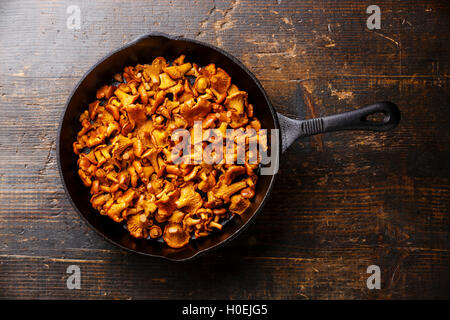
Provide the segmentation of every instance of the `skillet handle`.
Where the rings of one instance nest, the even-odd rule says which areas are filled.
[[[397,106],[390,102],[379,102],[359,109],[345,113],[319,118],[323,120],[323,132],[327,132],[343,130],[362,130],[385,131],[391,130],[397,126],[400,120],[400,112]],[[383,113],[385,118],[381,121],[376,121],[368,120],[368,117],[379,113]]]
[[[387,131],[396,127],[400,120],[400,111],[394,103],[390,102],[377,102],[377,103],[352,111],[334,115],[318,118],[306,120],[294,120],[278,114],[283,140],[282,151],[284,152],[297,138],[309,136],[322,133],[344,130],[360,130]],[[379,113],[383,113],[385,118],[381,121],[376,121],[368,120],[369,116],[374,115]]]

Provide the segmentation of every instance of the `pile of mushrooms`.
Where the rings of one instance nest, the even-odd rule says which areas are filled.
[[[231,215],[243,215],[250,205],[255,193],[258,163],[227,164],[223,161],[215,164],[197,163],[174,163],[172,156],[174,145],[171,134],[178,129],[192,130],[195,121],[202,121],[202,130],[216,129],[224,135],[227,129],[237,129],[249,139],[259,139],[250,132],[258,132],[261,128],[260,122],[254,115],[253,106],[248,103],[248,94],[231,83],[231,77],[223,70],[212,63],[202,68],[185,61],[184,54],[170,64],[162,57],[157,57],[152,63],[126,67],[122,74],[115,74],[113,83],[101,87],[96,94],[96,98],[80,116],[81,128],[73,145],[74,152],[78,157],[78,173],[85,186],[90,188],[92,206],[103,215],[107,215],[117,223],[125,223],[130,234],[135,238],[156,239],[162,237],[169,247],[180,248],[188,244],[191,238],[205,237],[216,229],[222,229],[222,222]],[[210,142],[206,136],[201,147],[206,147]],[[246,153],[246,160],[252,155]]]

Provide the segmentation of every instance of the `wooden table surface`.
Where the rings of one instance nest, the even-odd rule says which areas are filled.
[[[0,298],[102,299],[209,298],[335,299],[450,298],[450,219],[449,112],[450,4],[445,1],[289,1],[285,0],[147,1],[36,1],[0,1]],[[201,40],[225,49],[243,62],[260,80],[278,111],[291,117],[308,118],[347,111],[380,100],[391,100],[402,110],[402,122],[392,133],[340,132],[297,141],[283,156],[280,174],[269,203],[247,230],[228,245],[189,263],[175,263],[128,253],[106,242],[84,223],[69,203],[57,170],[55,143],[58,125],[68,95],[81,76],[100,58],[141,34],[151,31],[159,31]],[[381,10],[381,29],[369,30],[366,25],[368,4],[377,4]],[[81,270],[81,290],[67,290],[68,265],[78,265]],[[381,290],[369,290],[366,285],[369,265],[378,265],[381,270]],[[70,4],[80,7],[80,30],[69,29],[66,23]]]

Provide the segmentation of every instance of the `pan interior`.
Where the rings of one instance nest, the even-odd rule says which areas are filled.
[[[230,239],[240,231],[252,218],[261,206],[272,184],[274,177],[270,175],[260,176],[257,185],[256,194],[251,206],[243,216],[231,219],[220,232],[214,232],[210,236],[191,241],[189,245],[181,249],[173,249],[161,242],[150,240],[133,238],[122,225],[114,222],[109,217],[101,215],[91,207],[89,189],[83,185],[77,173],[77,158],[72,149],[72,145],[76,138],[81,126],[78,120],[80,115],[95,98],[96,91],[101,85],[110,83],[114,74],[123,71],[124,66],[147,63],[151,63],[155,57],[162,56],[171,61],[182,54],[186,54],[186,61],[194,62],[201,66],[213,63],[222,68],[232,77],[232,81],[241,89],[249,93],[249,102],[254,105],[255,114],[260,120],[263,128],[270,129],[278,128],[273,111],[262,89],[256,79],[238,61],[217,49],[193,40],[181,39],[170,39],[163,36],[148,36],[115,52],[94,66],[82,79],[68,101],[60,129],[58,140],[58,151],[59,167],[65,187],[74,205],[84,219],[97,231],[110,241],[122,247],[139,253],[164,257],[175,260],[183,260],[194,256],[198,253],[218,245]]]

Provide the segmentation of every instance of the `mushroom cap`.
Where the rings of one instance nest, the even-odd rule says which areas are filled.
[[[132,104],[136,101],[139,96],[139,94],[134,95],[130,95],[119,88],[114,91],[114,94],[118,97],[121,102],[123,106],[128,106],[126,105]]]
[[[188,232],[184,230],[181,224],[177,223],[171,223],[167,224],[164,231],[163,238],[167,245],[173,248],[179,248],[183,247],[188,244],[190,237]]]
[[[239,115],[244,113],[245,106],[247,105],[247,98],[248,94],[243,91],[239,91],[232,94],[227,97],[224,103],[228,110],[232,109],[236,111]]]
[[[234,213],[235,214],[242,215],[247,209],[250,205],[251,204],[249,200],[243,197],[241,197],[243,196],[239,194],[231,197],[231,203],[229,208],[230,212]]]
[[[149,234],[152,239],[155,239],[161,237],[162,233],[162,231],[160,227],[156,225],[153,225],[149,230]]]
[[[159,89],[165,90],[177,84],[176,83],[174,80],[171,79],[171,78],[167,73],[162,73],[159,75],[160,81]]]
[[[138,238],[146,238],[148,234],[147,228],[149,223],[145,215],[146,214],[136,214],[136,215],[129,216],[127,220],[127,224],[128,230],[133,237]]]
[[[223,69],[219,68],[217,68],[216,74],[212,75],[210,79],[211,87],[213,92],[216,96],[219,102],[222,102],[225,97],[228,90],[231,84],[231,78]]]
[[[199,97],[196,103],[192,100],[188,101],[188,102],[181,105],[180,111],[180,115],[187,121],[189,125],[192,125],[195,120],[200,120],[204,118],[207,114],[211,112],[212,106],[210,101],[201,97]]]
[[[146,122],[147,119],[145,107],[141,104],[131,104],[127,106],[126,105],[125,109],[127,112],[129,120],[133,125],[137,124],[141,124],[145,122]]]
[[[133,141],[130,139],[122,135],[117,135],[112,141],[113,148],[112,150],[112,154],[113,158],[117,158],[123,151],[132,145],[133,145]]]
[[[171,78],[176,80],[177,79],[181,78],[185,73],[189,71],[192,67],[191,63],[188,63],[190,62],[179,65],[175,65],[168,67],[163,68],[163,71],[168,74]]]
[[[175,203],[178,209],[182,209],[183,208],[185,212],[190,213],[194,213],[197,209],[201,207],[203,203],[201,195],[195,191],[195,186],[192,182],[188,183],[182,188],[181,189],[180,193],[180,197]]]

